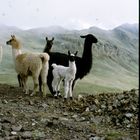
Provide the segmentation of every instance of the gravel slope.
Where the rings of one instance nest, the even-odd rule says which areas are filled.
[[[79,98],[75,97],[72,101],[70,100],[64,102],[63,98],[55,99],[49,94],[47,96],[44,100],[39,93],[33,97],[24,94],[20,88],[11,86],[10,85],[0,84],[0,140],[20,140],[24,139],[33,140],[138,140],[139,132],[139,125],[138,119],[139,105],[138,101],[139,95],[139,91],[134,89],[130,91],[125,91],[122,93],[117,93],[113,94],[109,93],[104,93],[97,95],[91,95],[80,97]]]

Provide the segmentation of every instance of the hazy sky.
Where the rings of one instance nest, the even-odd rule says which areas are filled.
[[[15,26],[26,29],[30,28],[39,27],[46,27],[54,25],[59,25],[66,28],[70,29],[71,28],[78,29],[87,28],[91,26],[96,26],[105,29],[111,29],[121,24],[126,23],[138,23],[138,18],[139,4],[138,0],[0,0],[0,24],[4,24],[12,26]]]

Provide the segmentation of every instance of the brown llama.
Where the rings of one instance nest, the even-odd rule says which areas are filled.
[[[20,76],[22,80],[24,89],[26,94],[29,92],[26,84],[27,82],[28,76],[32,76],[34,84],[34,88],[32,93],[31,96],[35,95],[36,94],[39,82],[38,81],[39,76],[41,73],[41,78],[43,85],[43,97],[46,97],[46,78],[44,78],[48,75],[48,71],[49,65],[48,67],[49,55],[46,53],[22,53],[21,48],[20,42],[18,41],[14,35],[11,35],[11,39],[5,43],[8,45],[11,45],[12,47],[12,53],[14,61],[15,67],[15,69],[18,75],[20,75]]]

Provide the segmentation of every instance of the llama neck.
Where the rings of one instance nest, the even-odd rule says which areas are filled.
[[[71,62],[69,60],[69,68],[72,70],[76,70],[76,66],[75,61]]]
[[[91,43],[86,40],[85,39],[84,48],[84,49],[82,57],[82,61],[85,65],[85,61],[87,65],[87,63],[90,64],[92,63],[92,43]]]
[[[48,52],[49,50],[47,46],[48,45],[46,45],[43,51],[44,52]]]
[[[92,66],[92,43],[87,41],[88,40],[85,40],[84,47],[84,49],[81,62],[81,68],[83,69],[81,73],[81,76],[79,77],[83,78],[87,73],[89,73]]]
[[[12,48],[12,53],[14,61],[15,62],[16,57],[22,53],[20,49],[18,49]]]
[[[43,51],[44,52],[50,53],[52,47],[53,46],[47,43]]]

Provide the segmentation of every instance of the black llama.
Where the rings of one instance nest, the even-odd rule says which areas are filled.
[[[76,75],[72,85],[72,89],[74,88],[75,84],[75,82],[79,79],[81,79],[89,73],[91,69],[92,65],[92,43],[96,43],[98,42],[97,38],[93,35],[91,34],[87,34],[89,35],[81,36],[81,38],[85,38],[84,46],[84,50],[82,56],[83,57],[78,57],[77,55],[75,59],[77,70]],[[68,55],[66,54],[61,53],[57,52],[51,52],[49,53],[50,57],[49,64],[49,69],[48,73],[47,82],[50,92],[54,95],[52,87],[52,82],[53,78],[52,71],[52,66],[51,68],[52,63],[55,63],[61,65],[68,66]],[[41,81],[40,83],[40,90],[41,88]],[[47,49],[44,49],[44,53],[45,51]]]

